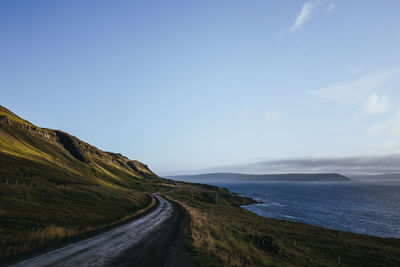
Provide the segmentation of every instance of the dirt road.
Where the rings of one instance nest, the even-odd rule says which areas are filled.
[[[155,209],[146,215],[130,222],[87,239],[76,242],[32,258],[18,262],[11,266],[133,266],[182,266],[191,265],[190,257],[181,243],[179,239],[181,222],[183,217],[181,208],[162,197],[155,194],[159,204]]]

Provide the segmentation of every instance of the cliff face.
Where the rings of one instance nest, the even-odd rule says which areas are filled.
[[[147,208],[152,202],[151,193],[169,190],[173,185],[168,181],[157,176],[144,164],[138,161],[131,160],[120,154],[103,151],[63,131],[41,128],[21,118],[4,107],[0,106],[0,258],[26,251],[78,234],[100,228],[119,221]]]
[[[63,131],[41,128],[21,118],[4,107],[0,106],[0,152],[3,157],[13,157],[17,159],[21,158],[51,167],[61,167],[64,171],[68,172],[72,175],[85,176],[95,176],[96,180],[103,180],[109,182],[114,180],[121,184],[121,175],[134,178],[146,178],[150,179],[158,177],[146,165],[138,161],[129,159],[121,154],[108,152],[103,151]]]

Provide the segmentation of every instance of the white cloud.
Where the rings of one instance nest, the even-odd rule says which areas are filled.
[[[364,149],[366,153],[373,154],[382,154],[399,153],[400,149],[400,107],[391,114],[383,120],[374,124],[367,129],[367,134],[374,138],[375,142],[364,144]]]
[[[359,152],[363,155],[367,155],[376,156],[381,155],[398,154],[400,150],[400,143],[398,139],[392,138],[393,139],[388,139],[380,142],[372,143],[365,144],[358,146]]]
[[[252,109],[248,107],[243,107],[245,108],[240,109],[238,113],[237,112],[237,116],[238,118],[242,118],[246,117],[252,113]]]
[[[348,70],[348,73],[352,75],[358,75],[362,73],[364,69],[363,66],[359,65],[357,66],[355,66]]]
[[[374,93],[375,94],[370,95],[367,100],[364,104],[364,114],[369,115],[375,115],[384,113],[388,111],[390,107],[390,105],[389,100],[385,97],[380,97],[378,94]]]
[[[299,13],[291,27],[287,30],[290,32],[294,32],[302,28],[304,24],[308,21],[318,8],[322,8],[324,9],[326,13],[333,13],[336,8],[336,6],[334,2],[326,2],[318,0],[312,0],[304,3]]]
[[[264,121],[267,122],[268,122],[276,120],[280,118],[280,113],[276,110],[268,110],[264,112]]]
[[[395,153],[379,155],[374,154],[369,156],[363,155],[342,155],[330,156],[326,155],[312,156],[306,156],[294,158],[265,160],[257,162],[245,164],[228,165],[200,170],[192,172],[193,174],[204,173],[231,172],[237,173],[260,174],[296,173],[338,173],[347,175],[356,174],[372,174],[400,172],[400,167],[398,163],[400,159],[398,151]]]
[[[400,108],[398,108],[395,113],[390,116],[383,121],[377,123],[373,125],[369,128],[368,133],[374,135],[385,135],[393,137],[400,137]]]
[[[327,12],[332,12],[336,9],[336,5],[333,3],[329,3],[328,7],[327,8]]]
[[[400,70],[395,69],[393,70],[389,70],[373,73],[368,74],[361,77],[355,80],[349,82],[339,83],[327,86],[314,90],[309,91],[308,94],[335,101],[343,103],[355,103],[360,102],[361,99],[365,99],[372,91],[378,89],[383,86],[386,81],[393,76],[400,73]]]
[[[309,2],[304,3],[300,12],[292,26],[290,27],[289,31],[292,32],[293,32],[301,28],[305,22],[309,20],[312,13],[314,9],[317,5],[317,4],[318,3],[309,1]]]

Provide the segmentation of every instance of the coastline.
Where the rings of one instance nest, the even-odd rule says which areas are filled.
[[[242,207],[243,197],[216,186],[178,182],[182,186],[167,196],[183,206],[187,213],[189,222],[185,229],[185,235],[186,243],[195,257],[195,262],[201,266],[223,266],[227,264],[231,265],[260,266],[275,265],[279,266],[286,265],[308,266],[312,265],[337,266],[339,256],[343,265],[353,266],[361,264],[365,266],[396,266],[400,264],[400,239],[394,238],[383,238],[330,229],[305,223],[263,217]]]
[[[263,183],[266,187],[271,184],[271,187],[280,187],[280,194],[274,195],[274,191],[269,189],[266,197],[258,191],[254,192],[249,192],[247,185],[261,184],[252,182],[234,183],[216,183],[212,185],[221,186],[227,188],[233,193],[253,199],[252,203],[241,204],[241,208],[254,213],[262,217],[267,218],[295,222],[303,223],[332,230],[340,231],[382,238],[400,238],[400,232],[395,230],[397,225],[394,221],[393,217],[387,214],[391,221],[389,225],[382,216],[379,218],[377,212],[382,213],[382,209],[378,206],[374,209],[371,208],[372,199],[367,206],[371,209],[367,214],[365,211],[357,211],[363,202],[356,206],[355,202],[352,202],[338,201],[334,203],[339,207],[331,207],[326,204],[334,202],[332,200],[324,199],[324,195],[329,188],[336,192],[338,198],[345,198],[345,195],[341,193],[339,189],[346,188],[349,184],[352,187],[344,193],[355,195],[354,198],[360,197],[357,192],[359,186],[366,188],[371,191],[371,183],[352,181],[352,183],[341,184],[342,182],[327,183],[309,182],[295,182],[291,183],[281,182],[267,182]],[[314,204],[311,200],[307,200],[312,198],[312,190],[305,191],[306,196],[299,195],[299,200],[296,196],[285,198],[289,191],[285,189],[286,185],[294,188],[297,184],[301,186],[299,190],[302,190],[310,185],[319,190],[323,189],[323,193],[315,196],[314,198],[320,198],[320,202]],[[340,220],[341,217],[349,217],[350,215],[354,221],[361,220],[360,224],[356,225],[349,219]],[[342,207],[344,203],[356,210],[348,209]],[[233,190],[241,186],[247,188],[240,190]],[[376,184],[381,187],[390,185],[384,184]],[[387,228],[380,227],[379,222]],[[381,202],[381,206],[386,204]],[[257,186],[258,190],[261,187]],[[351,215],[345,214],[351,213]]]

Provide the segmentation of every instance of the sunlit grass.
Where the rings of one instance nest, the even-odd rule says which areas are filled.
[[[16,184],[14,180],[9,180],[7,185],[3,179],[0,184],[0,258],[29,250],[60,239],[102,227],[123,220],[154,203],[151,197],[145,192],[90,185],[55,185],[31,183],[20,181]]]
[[[2,116],[6,117],[10,120],[17,123],[30,126],[34,126],[34,125],[27,121],[22,119],[14,114],[8,110],[1,106],[0,107],[0,117]]]
[[[151,193],[159,191],[164,192],[170,189],[171,182],[158,177],[138,162],[131,162],[121,155],[104,152],[70,135],[47,129],[38,128],[6,110],[0,106],[0,114],[6,114],[8,120],[0,120],[0,258],[11,256],[63,240],[70,237],[119,222],[143,212],[155,203]],[[132,163],[134,168],[129,168]]]
[[[205,186],[185,183],[181,183],[182,187],[166,196],[177,201],[184,207],[190,216],[191,221],[186,232],[188,243],[192,248],[195,257],[200,266],[334,266],[338,266],[339,256],[342,266],[398,266],[400,262],[400,239],[388,239],[331,230],[306,224],[265,218],[238,207],[243,203],[243,198],[211,186]]]

